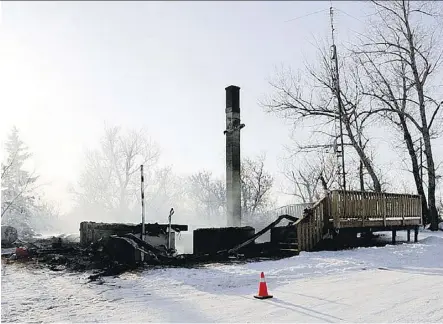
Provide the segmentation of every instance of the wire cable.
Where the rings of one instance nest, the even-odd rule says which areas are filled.
[[[320,13],[330,10],[328,9],[324,9],[317,11],[313,12],[297,17],[290,19],[284,22],[289,22],[297,20],[303,18],[319,13]]]

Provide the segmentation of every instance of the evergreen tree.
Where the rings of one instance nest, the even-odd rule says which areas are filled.
[[[24,164],[31,156],[28,149],[20,138],[18,129],[14,126],[5,145],[6,153],[6,160],[1,167],[2,171],[1,180],[1,209],[2,225],[9,225],[15,227],[21,236],[32,234],[31,217],[35,208],[33,191],[36,182],[38,178],[24,169]]]

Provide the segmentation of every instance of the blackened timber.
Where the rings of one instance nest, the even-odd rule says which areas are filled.
[[[288,215],[281,215],[273,222],[254,235],[254,236],[249,239],[241,244],[229,250],[228,253],[234,253],[236,252],[247,245],[251,243],[256,239],[274,227],[284,219],[286,219],[292,222],[296,222],[299,218]]]

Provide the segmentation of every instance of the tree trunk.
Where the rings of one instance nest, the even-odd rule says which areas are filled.
[[[360,159],[359,166],[359,175],[360,185],[360,189],[361,191],[365,191],[364,182],[364,166],[362,161]]]
[[[436,205],[436,199],[435,195],[436,187],[436,182],[435,169],[432,152],[430,141],[429,133],[427,131],[427,138],[424,138],[425,149],[425,153],[427,161],[428,175],[428,196],[429,216],[431,225],[430,228],[431,230],[436,231],[438,230],[438,213]]]
[[[367,171],[373,183],[375,192],[381,192],[381,185],[379,180],[374,170],[371,162],[367,156],[363,149],[358,143],[353,133],[348,119],[346,115],[344,114],[343,113],[344,118],[343,122],[345,126],[347,133],[348,136],[359,157]]]
[[[417,192],[422,198],[422,214],[423,224],[425,225],[429,223],[429,213],[426,196],[424,191],[423,184],[420,173],[420,168],[419,168],[417,156],[415,151],[413,143],[404,115],[399,114],[400,123],[404,136],[404,138],[410,158],[411,159],[413,175],[417,190]]]
[[[364,180],[364,166],[362,161],[360,158],[359,163],[359,171],[360,189],[361,191],[365,191]],[[359,133],[359,143],[360,147],[364,147],[363,146],[361,138],[361,133]]]
[[[425,148],[424,152],[427,160],[428,182],[428,198],[429,214],[431,225],[430,229],[434,231],[438,230],[438,214],[436,206],[436,200],[435,195],[436,183],[435,168],[430,137],[430,133],[428,125],[426,113],[424,89],[423,88],[426,76],[424,75],[420,78],[420,73],[418,69],[416,58],[416,50],[414,42],[414,37],[411,30],[409,22],[409,14],[406,10],[406,6],[403,0],[403,10],[404,18],[408,39],[410,61],[410,65],[413,73],[418,99],[421,120],[422,128],[422,135]],[[423,74],[427,73],[425,70]]]

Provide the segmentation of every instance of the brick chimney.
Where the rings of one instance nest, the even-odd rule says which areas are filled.
[[[241,226],[241,190],[240,167],[241,160],[240,151],[240,131],[245,125],[240,123],[240,88],[236,86],[232,85],[225,89],[226,91],[226,129],[224,133],[226,137],[226,179],[227,201],[227,226],[237,227]]]

